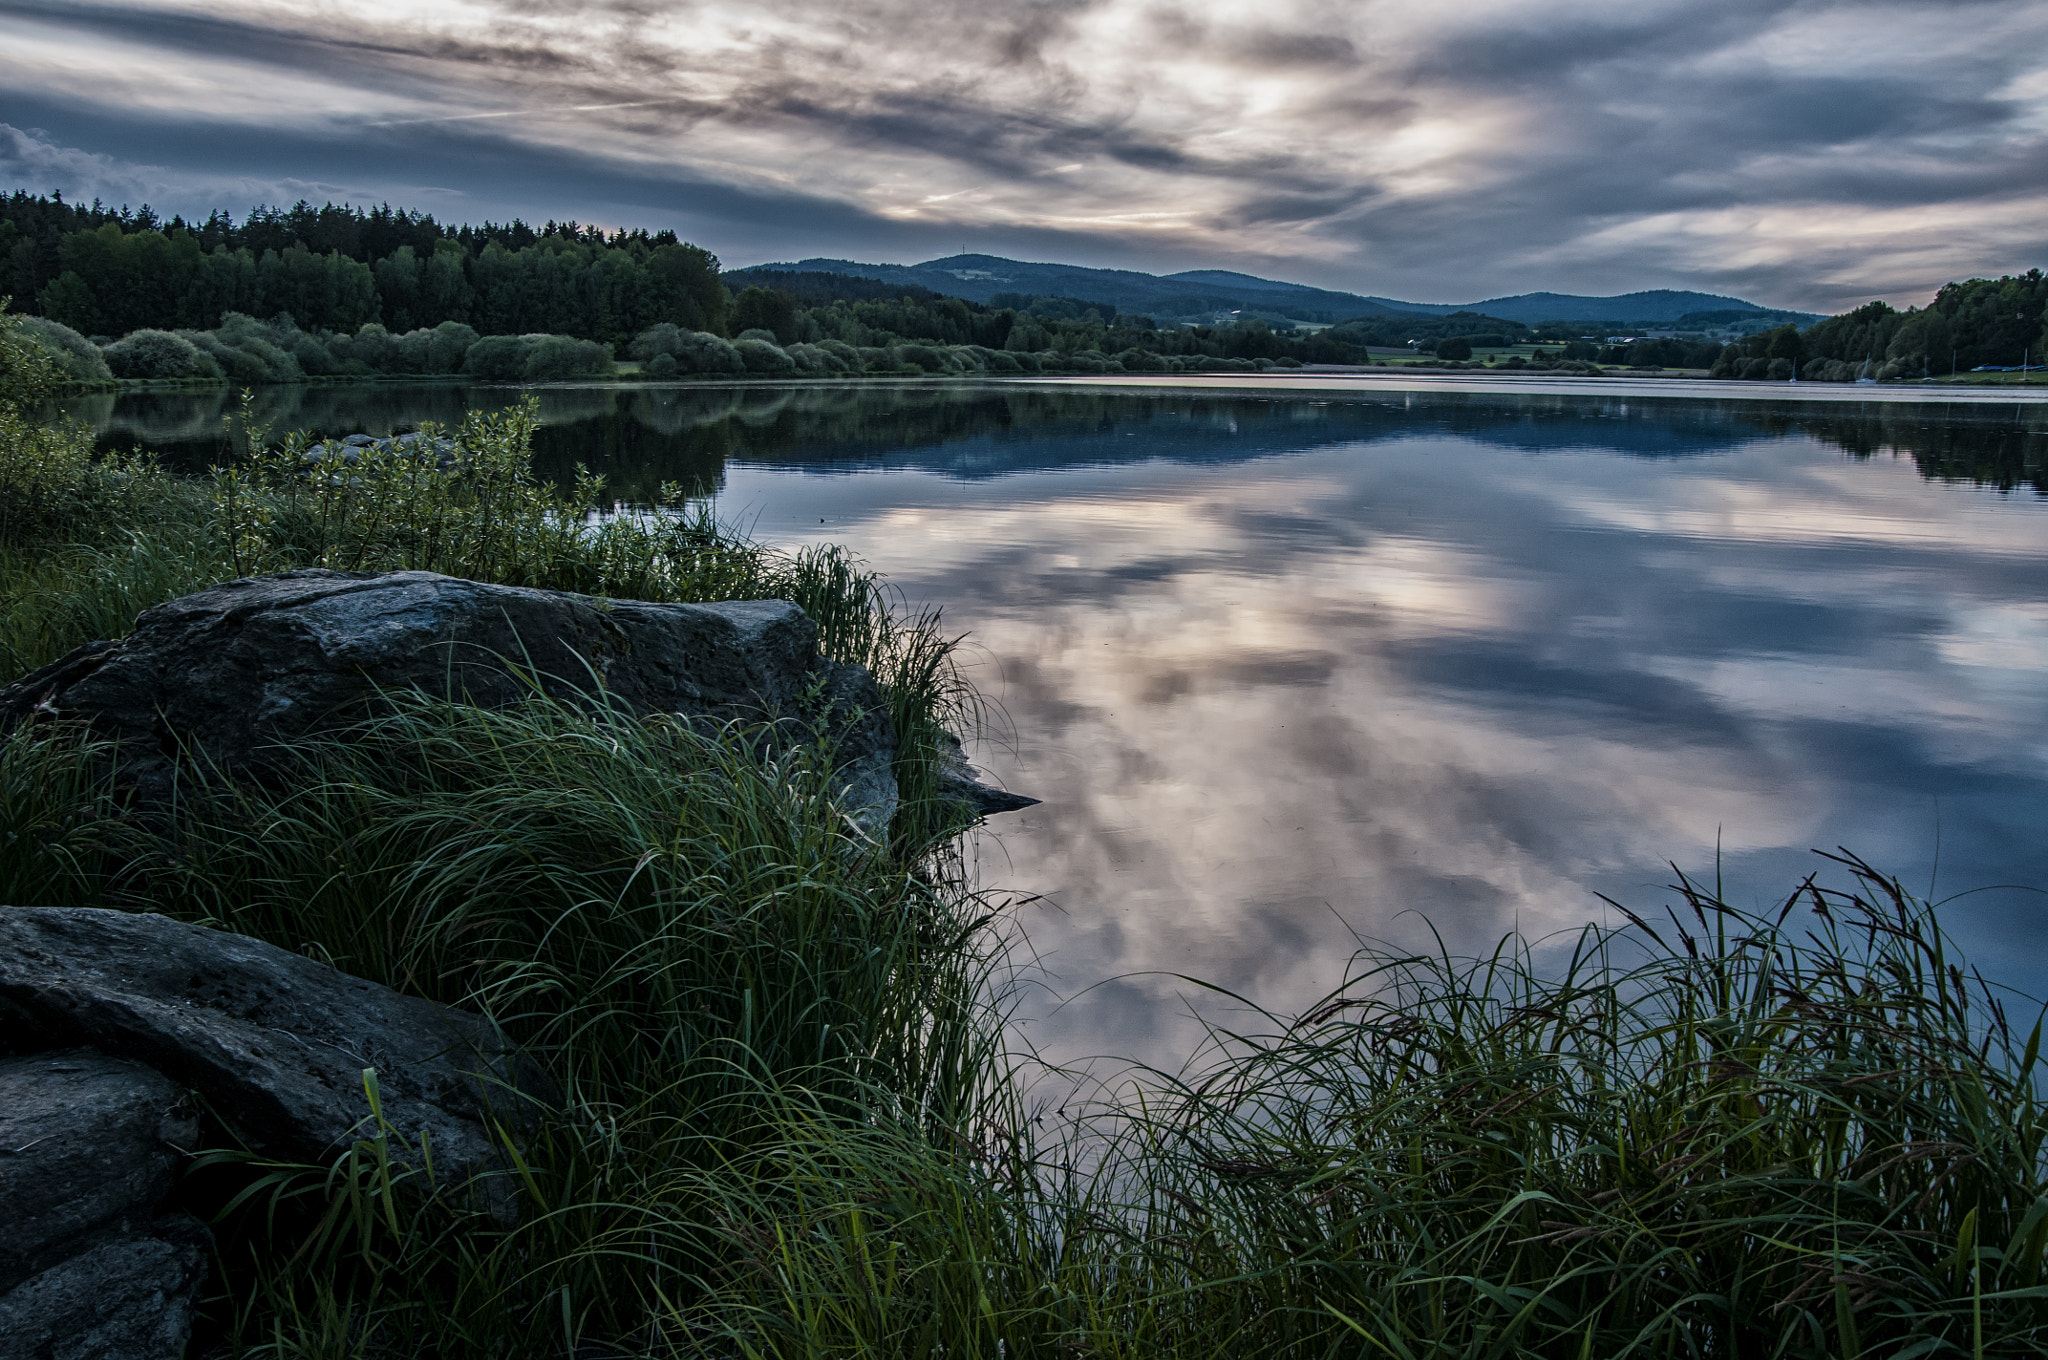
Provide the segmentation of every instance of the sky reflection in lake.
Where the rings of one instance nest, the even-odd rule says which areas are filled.
[[[1356,933],[1421,945],[1433,928],[1456,950],[1482,949],[1511,927],[1542,935],[1603,915],[1596,891],[1638,907],[1662,902],[1668,862],[1711,876],[1717,854],[1736,901],[1763,903],[1815,866],[1808,847],[1849,846],[1924,889],[1941,854],[1940,893],[2006,882],[2048,887],[2048,509],[2033,495],[1927,482],[1903,456],[1854,461],[1827,443],[1729,422],[1705,439],[1697,411],[1652,411],[1629,438],[1596,409],[1461,435],[1444,412],[1402,404],[1399,427],[1336,443],[1306,420],[1298,451],[1209,465],[1155,413],[1116,419],[1094,436],[1130,446],[1126,460],[998,476],[910,470],[870,478],[791,476],[794,469],[728,464],[723,503],[770,538],[849,541],[917,598],[938,601],[979,646],[981,682],[1009,711],[1015,748],[986,752],[991,769],[1047,804],[995,824],[985,854],[988,879],[1046,895],[1025,917],[1031,947],[1069,1004],[1027,1003],[1034,1040],[1053,1053],[1108,1052],[1171,1061],[1189,1046],[1183,973],[1290,1011],[1337,982]],[[1958,902],[1955,925],[2023,986],[2048,947],[2040,898],[2005,891]]]
[[[1104,1052],[1174,1063],[1193,1043],[1187,974],[1291,1012],[1337,981],[1356,935],[1479,950],[1513,927],[1539,936],[1602,917],[1601,891],[1640,909],[1666,901],[1667,861],[1711,877],[1717,855],[1733,901],[1764,904],[1816,866],[1808,847],[1846,846],[1938,896],[2001,884],[2048,886],[2048,505],[2040,494],[2042,407],[1962,416],[1923,406],[1827,413],[1757,403],[1381,394],[1355,398],[1239,394],[790,397],[719,415],[696,393],[628,395],[610,419],[671,430],[659,458],[698,468],[724,509],[771,542],[844,541],[973,638],[976,681],[1007,710],[1010,741],[983,749],[983,764],[1045,805],[997,819],[981,843],[986,882],[1043,895],[1019,916],[1047,986],[1023,1001],[1028,1037],[1055,1057]],[[1986,970],[2036,992],[2048,948],[2048,898],[2010,888],[1962,897],[1949,916]],[[555,438],[573,447],[581,419],[557,419]]]

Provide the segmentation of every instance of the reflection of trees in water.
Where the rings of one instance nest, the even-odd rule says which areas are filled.
[[[655,499],[663,482],[679,482],[689,496],[713,495],[722,487],[725,451],[652,398],[660,394],[613,389],[570,389],[541,392],[542,425],[534,437],[534,466],[542,476],[567,484],[579,464],[604,475],[611,493],[622,501],[645,504]]]
[[[366,433],[384,435],[416,427],[425,420],[455,426],[471,406],[497,410],[517,399],[518,393],[507,389],[413,386],[350,385],[346,386],[273,385],[252,389],[256,417],[276,434],[303,429],[320,436]],[[156,453],[171,467],[194,472],[222,460],[227,447],[222,436],[223,420],[239,408],[240,393],[227,387],[187,392],[100,393],[72,399],[52,408],[93,424],[102,448],[125,450],[137,446]]]
[[[1713,453],[1763,436],[1710,403],[1657,403],[1576,396],[1392,393],[1269,393],[1224,390],[1127,392],[1017,385],[964,391],[896,391],[888,401],[872,398],[788,405],[771,421],[756,414],[736,441],[736,452],[753,460],[852,469],[884,461],[967,477],[1159,457],[1180,461],[1237,461],[1341,444],[1445,436],[1534,451],[1578,447],[1652,457]]]
[[[2028,486],[2048,497],[2048,405],[2003,407],[1870,403],[1849,412],[1829,412],[1823,417],[1785,421],[1785,432],[1801,433],[1831,443],[1858,459],[1886,453],[1910,455],[1923,478],[1970,483],[2009,491]]]
[[[1532,452],[1579,449],[1645,457],[1679,457],[1727,451],[1756,441],[1792,435],[1813,437],[1861,458],[1886,449],[1910,455],[1925,478],[2048,491],[2048,407],[1954,407],[1926,403],[1863,403],[1847,408],[1737,399],[1609,397],[1586,394],[1375,393],[1371,394],[1149,393],[998,386],[979,389],[838,388],[644,394],[676,398],[661,417],[680,433],[691,429],[723,458],[852,470],[888,462],[967,476],[1154,457],[1225,462],[1338,444],[1443,435]]]
[[[1879,403],[1823,407],[1737,399],[1610,397],[1597,394],[1339,393],[1176,390],[1132,391],[1025,385],[814,384],[785,386],[557,387],[538,390],[543,424],[535,440],[536,468],[566,482],[579,462],[603,474],[621,500],[646,502],[669,480],[700,496],[720,489],[728,459],[837,472],[897,465],[968,478],[1154,458],[1199,462],[1242,460],[1341,444],[1447,436],[1530,452],[1577,449],[1644,457],[1678,457],[1725,451],[1757,440],[1803,434],[1864,458],[1886,449],[1911,455],[1925,477],[2048,492],[2048,408]],[[430,421],[454,427],[469,408],[499,409],[523,395],[514,388],[392,385],[259,388],[256,409],[275,431],[304,429],[321,436],[393,433]],[[179,467],[201,469],[222,456],[221,423],[239,398],[227,390],[177,393],[98,394],[68,402],[67,410],[93,423],[108,447],[142,445]]]

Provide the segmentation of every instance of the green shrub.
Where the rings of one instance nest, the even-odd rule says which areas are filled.
[[[100,457],[90,427],[71,421],[44,422],[27,418],[23,408],[63,382],[63,370],[29,320],[5,310],[5,299],[0,299],[0,664],[6,660],[6,638],[28,628],[70,589],[79,564],[70,560],[53,570],[49,557],[77,545],[119,536],[122,518],[135,515],[151,498],[149,490],[166,480],[150,465]]]
[[[63,379],[70,382],[89,383],[109,380],[113,375],[98,347],[69,327],[43,317],[26,316],[19,318],[22,332],[35,340],[54,362]]]
[[[401,366],[398,343],[380,323],[365,322],[353,336],[336,337],[330,349],[338,360],[359,362],[374,372],[383,373],[398,371]]]
[[[818,345],[800,342],[788,346],[786,352],[798,371],[808,374],[825,375],[847,371],[844,362],[835,355]]]
[[[305,373],[293,354],[280,348],[262,335],[246,333],[236,335],[225,330],[221,332],[181,331],[176,333],[214,360],[229,381],[242,385],[302,381]],[[317,346],[310,338],[301,336],[300,341]]]
[[[641,332],[629,348],[629,357],[643,361],[665,354],[672,356],[678,353],[682,347],[684,332],[672,323],[664,322]]]
[[[14,404],[0,404],[0,551],[90,535],[94,530],[93,518],[104,511],[117,489],[118,475],[96,458],[91,430],[81,425],[47,425],[27,419]]]
[[[463,363],[464,372],[494,381],[553,381],[577,376],[600,375],[613,371],[610,347],[561,335],[532,334],[521,336],[485,336],[468,346]]]
[[[221,380],[224,375],[219,364],[185,338],[169,332],[147,329],[134,332],[105,348],[103,354],[110,370],[116,377],[159,380],[200,379]]]
[[[860,351],[847,342],[833,339],[818,342],[818,347],[839,361],[842,368],[838,370],[856,374],[862,371],[863,364]]]
[[[1820,358],[1809,361],[1801,370],[1799,375],[1803,380],[1842,383],[1854,382],[1863,374],[1866,367],[1872,367],[1871,377],[1877,376],[1876,369],[1861,361],[1851,361]]]
[[[677,376],[678,366],[674,352],[660,352],[646,362],[642,370],[648,377],[658,379],[669,379]]]
[[[406,374],[426,374],[429,370],[432,330],[425,328],[415,329],[393,336],[393,372]]]
[[[302,380],[305,371],[296,357],[300,351],[326,350],[320,339],[303,332],[288,313],[280,313],[268,323],[242,313],[230,311],[223,314],[221,325],[212,334],[223,343],[256,356],[276,375],[271,381],[290,382]],[[331,358],[324,362],[328,368],[334,367]],[[323,361],[315,358],[316,366]]]
[[[678,367],[688,372],[704,374],[736,374],[746,371],[746,365],[734,346],[721,337],[705,332],[685,332],[681,334],[676,352]]]
[[[0,407],[11,408],[46,396],[62,378],[56,358],[26,326],[26,318],[10,311],[11,298],[0,296]]]
[[[676,371],[700,373],[735,373],[745,371],[746,364],[739,352],[722,337],[681,328],[671,323],[660,323],[637,336],[629,350],[630,356],[649,362],[662,355],[673,356]],[[741,338],[774,342],[773,332],[758,330],[744,333]]]
[[[757,338],[743,338],[734,343],[733,348],[749,373],[766,376],[780,376],[794,373],[796,365],[788,353],[770,341]]]
[[[479,339],[478,332],[467,324],[444,320],[432,329],[428,343],[428,359],[426,371],[437,374],[451,374],[462,371],[467,352]]]
[[[313,336],[301,334],[291,345],[288,351],[305,375],[327,375],[339,371],[340,365],[330,349]]]
[[[894,367],[913,367],[931,374],[944,373],[953,368],[947,356],[938,348],[920,343],[906,343],[894,347]]]
[[[610,347],[597,342],[560,335],[547,334],[523,337],[528,344],[522,375],[525,380],[539,382],[560,380],[577,376],[596,376],[610,373],[613,367]]]
[[[221,341],[211,333],[193,330],[183,330],[174,333],[212,361],[228,381],[243,384],[263,383],[269,381],[270,370],[260,357],[245,354]]]
[[[517,336],[487,336],[481,338],[466,350],[462,371],[472,376],[492,381],[508,382],[517,380],[524,374],[526,346],[522,338]]]

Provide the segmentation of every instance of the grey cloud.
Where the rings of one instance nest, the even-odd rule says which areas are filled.
[[[1004,7],[1008,12],[997,19],[998,37],[992,45],[995,55],[1003,61],[1048,66],[1045,50],[1052,41],[1066,31],[1072,17],[1093,7],[1092,0],[1060,0],[1060,3],[1043,3]]]
[[[1358,64],[1360,57],[1356,44],[1346,35],[1320,30],[1290,31],[1268,27],[1205,23],[1182,9],[1159,7],[1145,15],[1148,26],[1161,48],[1180,54],[1196,53],[1233,64],[1257,68],[1346,67]]]
[[[1344,89],[1318,96],[1305,107],[1304,112],[1314,117],[1338,120],[1351,131],[1386,130],[1411,122],[1421,107],[1413,98],[1388,96],[1381,92]]]
[[[1219,219],[1221,225],[1310,222],[1332,218],[1371,200],[1376,195],[1370,186],[1318,195],[1281,193],[1267,195],[1238,206]]]
[[[1235,48],[1247,62],[1276,67],[1329,66],[1347,67],[1357,64],[1359,57],[1356,47],[1349,39],[1338,35],[1294,33],[1266,29],[1233,35]]]
[[[1586,14],[1573,14],[1555,7],[1527,10],[1523,23],[1495,22],[1477,30],[1453,32],[1406,59],[1390,63],[1388,74],[1408,83],[1478,90],[1555,91],[1603,66],[1666,68],[1756,31],[1765,14],[1789,9],[1791,0],[1768,4],[1688,6],[1681,15],[1647,7],[1601,6]],[[1627,89],[1616,83],[1614,93]]]
[[[101,134],[71,142],[109,161],[39,171],[106,179],[115,163],[161,162],[195,185],[255,179],[362,186],[360,140],[381,153],[380,185],[446,183],[476,198],[475,175],[444,174],[456,147],[537,170],[524,184],[492,183],[494,201],[523,193],[525,216],[588,215],[591,201],[648,211],[681,198],[720,205],[685,220],[733,222],[739,241],[802,241],[801,252],[911,258],[932,238],[1005,254],[1035,241],[1039,254],[1152,269],[1229,265],[1367,292],[1450,300],[1540,288],[1606,292],[1661,286],[1771,290],[1758,301],[1819,305],[1851,278],[1856,292],[1901,294],[1930,282],[1870,239],[1796,260],[1745,247],[1733,218],[1705,252],[1650,234],[1589,257],[1580,241],[1631,222],[1718,210],[1821,214],[1843,223],[1896,208],[1945,213],[1973,243],[1952,252],[1951,273],[2035,263],[2045,233],[2012,226],[1980,232],[1975,207],[2039,192],[2048,158],[2041,97],[2008,92],[2048,52],[2048,12],[2032,0],[1979,0],[1947,50],[1885,55],[1885,33],[1918,13],[1855,0],[1821,9],[1784,0],[1735,0],[1712,6],[1546,5],[1519,21],[1403,18],[1392,41],[1375,8],[1332,4],[1258,22],[1205,20],[1185,7],[1128,12],[1139,0],[1050,0],[1006,6],[997,16],[914,0],[782,3],[751,11],[738,48],[698,49],[667,36],[663,24],[719,11],[630,0],[586,4],[572,33],[559,5],[499,0],[488,24],[354,23],[286,6],[198,15],[140,4],[63,6],[0,0],[0,11],[72,29],[82,52],[113,38],[158,49],[167,63],[221,57],[368,88],[436,116],[513,115],[470,125],[340,116],[295,138],[248,128],[204,151],[207,110],[194,109],[188,144],[175,159],[150,151],[176,135],[79,90],[61,122]],[[1782,71],[1766,57],[1780,26],[1795,23],[1877,52],[1882,73]],[[1473,116],[1496,123],[1405,177],[1373,163],[1377,141]],[[718,161],[736,134],[832,171],[795,198],[763,189],[782,165],[749,176]],[[913,203],[977,187],[971,224],[922,207],[926,221],[891,220],[863,197],[870,161]],[[1054,231],[1045,221],[1163,213],[1190,224],[1181,236]],[[1114,52],[1084,45],[1090,22],[1114,12],[1138,19],[1144,38]],[[1285,106],[1253,115],[1232,73],[1293,80]],[[34,123],[55,95],[0,95],[0,118]],[[1183,57],[1217,74],[1200,87],[1174,87],[1160,62]],[[246,139],[303,157],[257,167],[229,145]],[[1073,164],[1107,173],[1067,182],[1048,173]],[[1899,237],[1900,259],[1926,245]]]

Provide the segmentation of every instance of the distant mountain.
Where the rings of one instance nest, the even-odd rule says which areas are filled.
[[[1688,291],[1651,290],[1610,297],[1596,297],[1540,292],[1491,299],[1467,305],[1467,309],[1526,323],[1560,319],[1612,322],[1673,322],[1692,312],[1764,312],[1772,310],[1735,298]],[[1786,313],[1818,320],[1818,315]],[[1430,309],[1445,313],[1455,309],[1447,307]]]
[[[1249,310],[1299,320],[1332,322],[1354,316],[1410,314],[1425,310],[1370,297],[1260,279],[1221,271],[1204,271],[1164,277],[1138,272],[1019,261],[968,253],[912,265],[869,264],[846,260],[816,259],[756,266],[760,271],[836,273],[922,287],[940,293],[987,304],[999,293],[1069,297],[1096,303],[1115,310],[1170,319],[1193,319]],[[748,270],[729,271],[743,284]]]
[[[1743,300],[1688,291],[1652,290],[1608,298],[1538,292],[1463,304],[1417,303],[1317,288],[1221,270],[1200,270],[1160,276],[1139,272],[1020,261],[978,254],[963,254],[910,265],[869,264],[846,260],[816,259],[756,266],[759,271],[835,273],[907,285],[986,304],[1002,293],[1077,298],[1119,310],[1173,320],[1215,319],[1233,314],[1325,322],[1361,317],[1447,314],[1465,310],[1525,323],[1553,320],[1647,324],[1671,323],[1690,312],[1768,314],[1771,310]],[[735,282],[744,285],[747,269],[729,271]]]
[[[1269,280],[1230,271],[1185,271],[1165,277],[1167,281],[1214,289],[1228,296],[1260,302],[1282,302],[1334,310],[1345,316],[1400,314],[1426,312],[1427,308],[1382,297],[1316,289],[1305,286]]]

